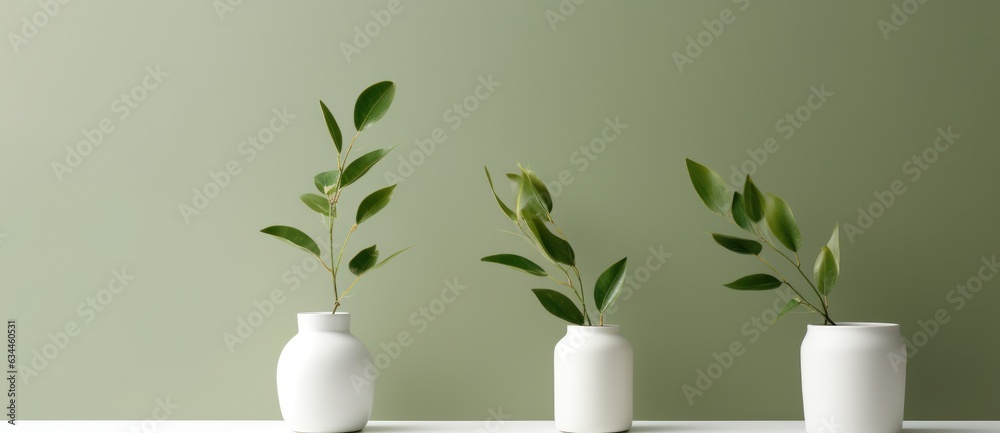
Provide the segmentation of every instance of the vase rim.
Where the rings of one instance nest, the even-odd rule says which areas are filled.
[[[331,316],[329,315],[344,316],[348,316],[351,314],[348,312],[340,312],[332,313],[329,311],[320,311],[316,312],[300,312],[296,314],[301,315],[317,315],[321,316],[324,315]]]
[[[822,325],[808,324],[807,327],[811,329],[814,328],[835,329],[840,328],[844,329],[871,328],[897,328],[901,326],[895,323],[879,322],[838,322],[837,325]]]
[[[567,325],[566,330],[566,334],[583,334],[587,335],[594,334],[620,334],[621,330],[620,326],[616,325],[604,324],[606,325]]]
[[[325,331],[350,331],[351,314],[345,312],[339,312],[335,313],[329,312],[301,312],[297,314],[298,328],[300,332]]]

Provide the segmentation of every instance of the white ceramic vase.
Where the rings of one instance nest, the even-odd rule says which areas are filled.
[[[372,366],[370,353],[362,342],[350,333],[350,314],[341,312],[298,313],[298,332],[286,345],[280,355],[277,366],[277,389],[281,413],[288,427],[294,431],[302,433],[328,433],[355,432],[365,427],[370,418],[374,394],[374,377],[370,374],[366,375],[366,367]]]
[[[832,326],[810,325],[801,346],[801,370],[804,416],[807,433],[899,433],[902,429],[905,390],[906,350],[898,324],[847,322]]]
[[[557,343],[554,353],[554,417],[557,430],[569,433],[600,433],[619,432],[630,430],[632,424],[633,380],[633,352],[631,344],[621,335],[619,327],[614,325],[598,326],[579,326],[569,325],[565,336]]]

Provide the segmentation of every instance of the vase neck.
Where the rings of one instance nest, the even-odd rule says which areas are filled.
[[[309,313],[298,313],[297,318],[299,332],[350,332],[350,313],[339,312],[334,314],[327,312],[311,312]]]

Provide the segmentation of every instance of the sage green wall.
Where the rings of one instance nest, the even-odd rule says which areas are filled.
[[[801,417],[797,351],[810,315],[795,314],[764,331],[775,293],[732,293],[719,284],[760,269],[752,260],[725,253],[704,234],[729,228],[702,206],[689,183],[683,160],[692,157],[731,177],[734,165],[752,168],[759,185],[789,201],[805,235],[806,267],[836,222],[843,228],[843,276],[831,304],[838,320],[897,322],[910,340],[923,326],[936,329],[909,362],[906,416],[911,419],[997,419],[1000,381],[996,313],[1000,305],[995,269],[983,265],[998,254],[997,86],[1000,3],[977,1],[900,1],[528,2],[403,2],[383,14],[388,2],[132,2],[75,2],[64,5],[33,35],[23,22],[44,9],[34,0],[2,4],[0,30],[33,36],[1,48],[0,267],[4,319],[17,318],[20,363],[29,367],[35,350],[55,356],[34,376],[21,375],[19,414],[24,419],[143,419],[168,398],[175,419],[279,419],[273,376],[277,353],[296,331],[295,312],[328,309],[332,292],[321,271],[297,278],[305,256],[257,232],[263,226],[282,223],[323,231],[296,195],[312,190],[311,175],[331,167],[333,154],[316,101],[322,97],[346,126],[356,94],[373,81],[392,79],[399,87],[390,114],[358,141],[367,148],[400,144],[396,152],[347,194],[346,207],[395,176],[403,180],[390,207],[355,235],[351,249],[377,242],[383,251],[414,244],[413,250],[363,281],[347,305],[355,332],[376,355],[405,331],[412,340],[380,375],[374,417],[381,419],[484,419],[497,410],[518,420],[551,418],[551,350],[565,329],[539,307],[528,290],[545,282],[478,262],[480,256],[500,252],[528,252],[521,241],[496,229],[506,227],[482,177],[484,163],[500,174],[522,161],[555,183],[556,215],[578,251],[586,282],[624,254],[642,279],[612,318],[636,347],[635,416],[639,419],[793,419]],[[223,339],[276,290],[285,300],[231,352]],[[52,167],[105,119],[106,137],[69,172]],[[225,185],[200,213],[185,219],[181,208],[214,178]],[[133,279],[109,299],[105,286],[122,268]],[[711,365],[735,342],[743,349],[726,370]],[[344,50],[366,26],[377,35],[346,57]],[[78,332],[61,348],[47,345],[71,324]],[[240,142],[259,133],[271,142],[256,148]],[[146,98],[130,107],[119,97],[126,92]],[[698,370],[718,376],[702,391]],[[109,301],[100,312],[86,304],[88,297]],[[419,149],[438,127],[440,144]],[[454,103],[476,108],[457,118]],[[294,114],[285,126],[272,110]],[[809,117],[796,128],[785,115]],[[722,33],[709,40],[704,21]],[[859,206],[877,217],[859,221]],[[222,179],[228,164],[240,173]],[[702,392],[687,399],[684,385]]]

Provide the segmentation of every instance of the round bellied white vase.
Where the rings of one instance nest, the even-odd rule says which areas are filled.
[[[277,390],[280,409],[287,426],[293,431],[301,433],[338,433],[359,431],[368,423],[372,410],[374,394],[374,376],[366,375],[365,368],[372,365],[370,353],[364,344],[350,332],[350,313],[316,312],[318,313],[298,313],[298,333],[286,344],[277,362]]]
[[[554,420],[558,430],[569,433],[599,433],[622,432],[631,429],[633,412],[633,350],[631,345],[620,333],[620,329],[617,325],[594,326],[581,326],[569,325],[565,336],[557,343],[554,353]]]
[[[897,323],[842,322],[835,326],[809,325],[801,346],[801,371],[804,417],[807,433],[898,433],[902,431],[906,369],[906,347]]]

